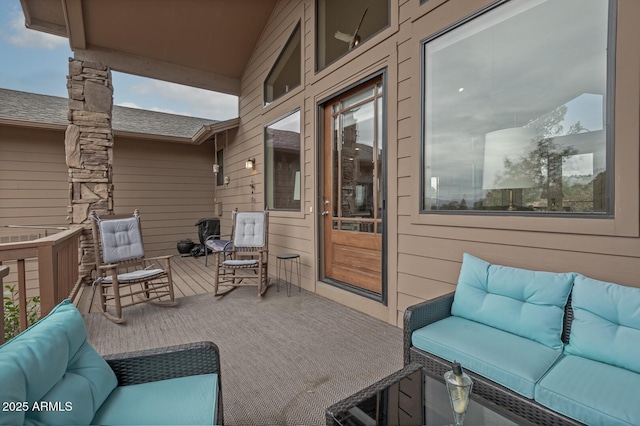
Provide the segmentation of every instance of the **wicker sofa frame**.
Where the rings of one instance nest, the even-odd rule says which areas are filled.
[[[413,331],[450,316],[454,293],[450,293],[440,297],[411,306],[405,311],[403,325],[404,364],[408,365],[412,362],[418,362],[427,370],[436,375],[441,377],[446,371],[451,369],[451,362],[412,346],[411,337]],[[545,407],[533,400],[525,397],[484,377],[467,370],[474,382],[473,392],[498,405],[533,423],[548,426],[580,425],[580,423]],[[565,345],[568,341],[573,314],[570,301],[569,300],[565,309],[562,339]]]
[[[114,372],[118,381],[118,386],[124,386],[196,375],[209,374],[218,374],[217,415],[217,424],[224,425],[222,394],[220,370],[220,358],[218,346],[211,342],[198,342],[193,343],[139,351],[108,355],[103,357]]]

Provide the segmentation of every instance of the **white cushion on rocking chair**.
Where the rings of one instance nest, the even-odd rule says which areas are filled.
[[[223,265],[232,267],[235,266],[239,267],[246,266],[258,265],[258,260],[250,259],[246,259],[248,260],[227,260],[223,262]]]
[[[103,262],[107,264],[132,259],[144,257],[144,250],[138,217],[129,217],[131,218],[100,220],[98,223],[100,230],[100,234],[102,245],[102,252]]]
[[[151,278],[155,276],[160,275],[165,272],[163,269],[145,269],[141,270],[138,270],[131,272],[120,274],[119,273],[117,277],[119,283],[123,283],[127,281],[136,280],[147,278]],[[102,282],[107,283],[112,282],[112,277],[107,275]]]

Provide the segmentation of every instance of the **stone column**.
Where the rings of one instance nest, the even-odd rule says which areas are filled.
[[[66,163],[69,169],[69,193],[68,222],[74,227],[81,226],[85,229],[80,242],[81,257],[80,274],[88,283],[91,278],[91,272],[94,268],[94,255],[89,214],[93,209],[100,215],[113,214],[113,193],[112,174],[113,152],[112,110],[113,102],[113,89],[111,81],[111,73],[108,67],[98,63],[82,61],[70,58],[67,85],[69,96],[68,125],[65,136]]]

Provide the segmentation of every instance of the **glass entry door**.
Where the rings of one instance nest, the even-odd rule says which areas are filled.
[[[323,214],[324,240],[324,277],[378,294],[382,294],[382,222],[384,208],[382,185],[383,164],[382,123],[382,79],[377,79],[326,103],[325,108],[324,167]]]

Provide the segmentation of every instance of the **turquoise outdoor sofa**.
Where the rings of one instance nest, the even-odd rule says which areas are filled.
[[[223,424],[219,353],[218,348],[211,341],[101,357],[87,341],[87,333],[82,316],[68,299],[56,307],[45,317],[0,348],[0,425],[77,425],[98,424],[102,425]]]
[[[640,425],[640,407],[638,396],[640,385],[640,289],[595,280],[576,273],[558,273],[534,271],[491,264],[465,253],[456,292],[407,308],[404,318],[404,364],[417,361],[436,374],[443,374],[454,360],[460,362],[474,379],[474,392],[512,411],[534,423],[546,425],[582,424],[593,425]]]

